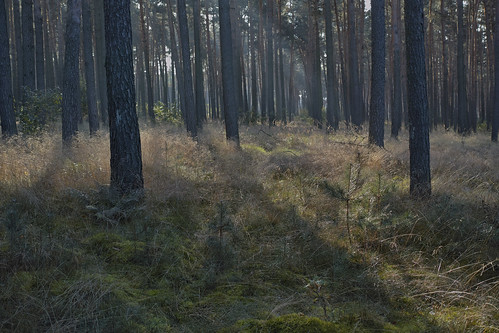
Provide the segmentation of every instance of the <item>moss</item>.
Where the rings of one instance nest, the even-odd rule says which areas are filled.
[[[137,241],[123,240],[122,237],[112,233],[98,233],[88,238],[83,242],[86,246],[88,251],[96,254],[105,258],[106,261],[114,263],[123,263],[134,262],[140,260],[144,254],[146,245],[144,242]]]
[[[330,322],[327,322],[315,317],[310,317],[300,314],[289,314],[267,320],[260,320],[250,319],[238,321],[234,326],[222,330],[220,331],[225,333],[234,332],[266,332],[270,333],[275,332],[284,333],[288,332],[293,333],[305,332],[309,333],[334,332],[350,332],[351,330],[346,326]]]

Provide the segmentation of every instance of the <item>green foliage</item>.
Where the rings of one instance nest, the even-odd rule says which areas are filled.
[[[176,104],[172,105],[168,105],[168,106],[161,102],[157,102],[154,106],[154,113],[157,120],[164,123],[171,124],[177,126],[182,126],[183,122],[182,115],[180,109]]]
[[[309,317],[302,314],[289,314],[267,320],[244,320],[239,322],[231,329],[224,330],[223,332],[249,332],[282,333],[296,333],[300,332],[317,333],[342,332],[350,332],[352,329],[342,325],[324,321],[314,317]]]
[[[32,91],[25,87],[24,96],[25,100],[23,104],[19,104],[16,109],[23,133],[31,135],[34,134],[38,134],[43,131],[48,123],[55,121],[61,114],[62,108],[62,94],[58,89],[42,91]]]

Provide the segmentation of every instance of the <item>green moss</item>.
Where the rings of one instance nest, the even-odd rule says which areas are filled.
[[[141,259],[145,252],[146,243],[138,241],[123,240],[122,237],[112,233],[98,233],[88,238],[83,242],[86,246],[88,251],[96,254],[105,258],[106,261],[114,263],[124,263],[133,262]]]
[[[288,332],[293,333],[305,332],[309,333],[334,332],[350,332],[351,330],[347,327],[343,325],[324,321],[315,317],[308,317],[301,314],[290,314],[274,318],[267,320],[259,320],[251,319],[238,321],[233,327],[227,328],[221,331],[226,333],[231,332],[266,332],[270,333],[275,332],[284,333]]]

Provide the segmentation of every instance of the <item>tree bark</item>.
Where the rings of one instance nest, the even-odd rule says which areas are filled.
[[[133,64],[132,35],[129,0],[106,0],[104,5],[106,52],[106,65],[109,120],[111,161],[111,187],[122,194],[128,194],[134,191],[143,189],[142,161],[141,152],[140,135],[135,107],[135,94]]]
[[[177,0],[179,26],[180,36],[180,41],[182,52],[182,64],[184,81],[185,107],[185,119],[187,130],[192,137],[197,137],[197,129],[196,112],[194,102],[194,95],[192,81],[192,76],[190,54],[189,33],[188,28],[186,8],[185,0]]]
[[[44,91],[46,86],[45,83],[45,70],[44,49],[43,26],[43,18],[41,10],[40,0],[34,0],[34,8],[35,26],[36,48],[36,84],[37,90],[41,90]]]
[[[68,0],[67,5],[65,42],[65,51],[63,77],[62,104],[62,139],[65,144],[70,144],[73,138],[76,134],[78,130],[78,122],[81,109],[79,66],[80,40],[81,6],[81,0]]]
[[[369,143],[374,144],[380,147],[384,147],[384,125],[385,103],[385,0],[372,0],[371,5],[372,21],[372,27],[371,31],[372,37],[372,67],[371,90],[371,95],[369,121]]]
[[[201,127],[203,122],[206,121],[206,105],[204,91],[203,57],[203,51],[201,45],[201,32],[200,23],[201,15],[200,4],[200,0],[193,0],[193,9],[194,31],[195,62],[195,95],[196,103],[195,103],[197,119],[197,126]]]
[[[2,135],[4,137],[8,137],[17,134],[17,130],[15,116],[13,106],[13,99],[11,79],[11,68],[9,50],[9,39],[7,17],[5,2],[4,0],[0,0],[0,45],[3,45],[0,48],[0,116]]]
[[[331,0],[325,0],[324,3],[325,21],[326,43],[327,79],[326,90],[327,88],[327,103],[326,116],[327,122],[326,127],[335,130],[337,130],[339,126],[339,111],[338,113],[339,106],[338,99],[335,88],[335,83],[336,79],[335,74],[334,47],[332,24],[332,11]]]
[[[349,60],[348,58],[349,70],[349,100],[351,115],[351,119],[354,126],[361,129],[362,123],[363,108],[362,105],[362,95],[361,84],[359,80],[358,60],[358,56],[356,36],[355,9],[354,0],[348,0],[348,52]]]
[[[424,25],[423,0],[413,0],[405,2],[406,49],[407,67],[408,95],[410,169],[410,192],[412,196],[420,198],[431,196],[430,152],[429,129],[428,106],[425,65]]]
[[[153,87],[150,63],[149,40],[147,31],[149,30],[146,25],[145,18],[144,0],[139,0],[140,21],[141,43],[142,50],[144,57],[144,62],[145,72],[147,87],[147,113],[151,122],[151,123],[155,124],[154,106],[154,102]]]
[[[220,33],[220,37],[222,64],[222,77],[223,91],[224,111],[226,131],[226,138],[235,142],[238,147],[239,145],[238,119],[237,108],[237,103],[235,95],[235,87],[233,71],[233,63],[231,27],[229,0],[219,0]]]
[[[22,34],[23,56],[23,86],[28,88],[32,90],[36,90],[35,73],[35,65],[34,42],[33,17],[33,0],[22,0]]]
[[[458,24],[457,49],[457,65],[458,87],[458,132],[461,134],[468,134],[470,128],[469,127],[467,107],[466,84],[465,66],[464,43],[465,36],[464,35],[463,10],[463,0],[457,0]]]
[[[86,88],[86,94],[88,109],[89,129],[91,135],[95,134],[99,127],[97,107],[97,100],[95,82],[92,35],[92,26],[91,13],[90,0],[82,0],[82,14],[83,36],[83,42],[84,50],[83,50],[85,74]]]
[[[494,143],[498,141],[499,119],[499,5],[496,0],[496,19],[494,39],[495,68],[494,97],[494,107],[492,119],[492,126],[491,139]]]
[[[104,0],[94,0],[94,14],[95,36],[95,42],[96,48],[95,52],[96,64],[97,81],[99,104],[99,111],[101,116],[101,120],[104,125],[108,122],[108,107],[107,94],[105,61],[106,55],[105,33],[103,12],[104,8]]]

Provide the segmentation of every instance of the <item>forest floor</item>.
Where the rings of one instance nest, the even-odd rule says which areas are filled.
[[[432,198],[416,201],[409,196],[409,153],[406,133],[399,140],[387,139],[385,150],[367,146],[366,133],[340,132],[330,135],[301,123],[286,127],[242,127],[240,151],[225,141],[222,125],[208,124],[196,144],[181,129],[167,126],[142,130],[145,194],[121,198],[109,191],[109,145],[106,133],[92,138],[82,135],[77,141],[70,157],[62,155],[60,133],[11,140],[0,145],[0,331],[4,332],[95,332],[382,332],[499,332],[499,145],[493,144],[485,133],[464,137],[438,130],[431,134]]]

